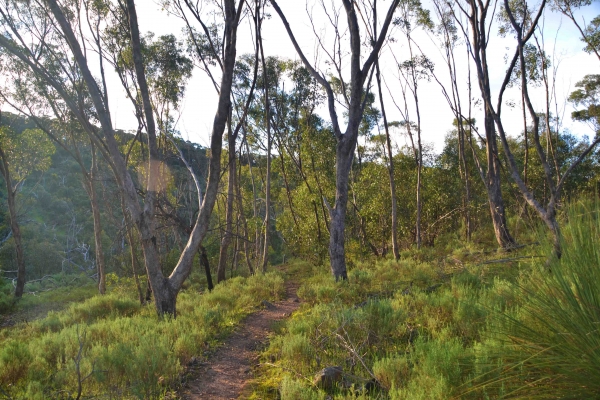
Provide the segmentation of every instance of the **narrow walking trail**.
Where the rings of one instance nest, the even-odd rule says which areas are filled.
[[[273,303],[264,302],[264,309],[250,315],[244,320],[236,330],[210,358],[207,362],[200,363],[191,367],[192,378],[184,386],[180,392],[180,397],[187,400],[206,399],[225,400],[238,399],[245,389],[252,376],[252,367],[257,361],[258,352],[266,341],[274,323],[290,316],[301,304],[296,296],[297,284],[290,282],[286,282],[286,300]]]

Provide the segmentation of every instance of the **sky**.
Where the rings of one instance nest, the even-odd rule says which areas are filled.
[[[556,103],[559,115],[564,116],[563,127],[580,137],[584,135],[593,136],[593,131],[586,125],[570,120],[571,107],[565,100],[575,88],[575,84],[587,74],[597,73],[600,61],[582,51],[583,45],[575,28],[569,20],[554,12],[547,10],[543,19],[546,52],[551,55],[553,65],[558,66],[556,82]],[[214,88],[203,72],[196,69],[188,84],[176,127],[185,139],[208,146],[217,100]],[[436,152],[442,151],[445,136],[452,128],[453,115],[444,98],[437,82],[422,81],[419,86],[423,141],[433,146]],[[326,43],[332,37],[331,28],[315,0],[280,0],[279,4],[288,19],[301,47],[310,61],[315,59],[315,51],[318,47],[307,12],[314,5],[315,27]],[[154,0],[137,1],[138,15],[141,33],[151,31],[157,35],[170,34],[180,35],[183,25],[179,19],[164,12]],[[392,54],[401,62],[408,58],[407,44],[398,30],[390,34],[397,40],[385,46],[381,56],[382,74],[396,102],[401,102],[397,68]],[[271,18],[263,23],[265,55],[293,59],[298,57],[280,20],[274,10],[270,9]],[[115,128],[136,130],[137,125],[132,108],[115,76],[110,78],[109,100]],[[490,39],[489,52],[492,90],[497,92],[503,79],[506,68],[504,55],[515,50],[513,40],[495,35]],[[519,135],[523,129],[520,95],[515,88],[506,92],[503,119],[508,135]],[[415,38],[423,52],[436,63],[436,73],[442,82],[447,83],[447,73],[442,62],[439,46],[433,43],[434,37],[420,33]],[[249,26],[246,21],[240,28],[238,35],[238,54],[253,53],[252,37]],[[384,96],[389,121],[402,120],[385,88]],[[544,110],[545,99],[542,88],[533,90],[534,105],[539,112]],[[458,67],[464,96],[466,102],[466,77],[467,65],[463,55]],[[600,7],[597,3],[584,10],[582,14],[588,21],[600,13]],[[408,139],[399,132],[394,132],[393,140],[397,146],[406,145]],[[479,92],[473,70],[473,96],[478,97]],[[481,109],[474,109],[474,116],[479,121],[483,121]],[[324,120],[329,121],[329,117],[324,108],[321,113]],[[325,70],[322,50],[319,68]],[[505,103],[512,102],[518,104],[511,109]],[[411,119],[415,121],[414,107],[411,107]],[[428,0],[423,0],[423,6],[429,7]],[[464,55],[465,51],[462,46],[459,50]]]

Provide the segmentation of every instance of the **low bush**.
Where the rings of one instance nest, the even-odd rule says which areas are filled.
[[[284,325],[263,354],[264,363],[255,384],[254,398],[333,398],[421,399],[550,398],[598,398],[600,391],[600,338],[598,325],[600,320],[600,207],[582,203],[570,206],[563,214],[563,258],[548,260],[547,255],[552,253],[552,243],[540,233],[541,246],[529,247],[507,254],[490,254],[478,257],[469,251],[454,250],[449,259],[431,259],[427,251],[404,252],[402,261],[380,260],[374,263],[358,263],[348,272],[348,281],[335,283],[326,270],[306,280],[298,293],[307,300],[305,306]],[[318,371],[329,366],[341,366],[348,381],[363,382],[375,379],[382,390],[372,392],[350,389],[348,382],[329,393],[318,390],[311,382]]]
[[[236,278],[219,285],[210,293],[203,294],[189,289],[179,294],[178,301],[178,318],[158,320],[153,305],[141,306],[131,297],[124,297],[121,290],[102,296],[95,296],[79,304],[74,304],[63,311],[50,313],[46,318],[5,331],[0,353],[0,385],[5,394],[14,398],[76,398],[80,384],[83,397],[134,398],[147,399],[164,397],[166,392],[177,386],[181,374],[192,357],[202,357],[219,338],[231,331],[235,324],[264,300],[276,301],[284,294],[283,279],[274,272],[247,278]],[[128,293],[135,293],[131,287]]]
[[[305,301],[303,308],[288,320],[263,354],[264,364],[255,383],[256,389],[252,398],[321,398],[438,399],[460,397],[476,386],[473,382],[476,373],[484,370],[476,365],[483,359],[481,352],[482,333],[488,325],[491,316],[514,304],[515,297],[509,277],[517,281],[520,267],[517,263],[508,264],[513,271],[497,273],[498,266],[493,263],[480,265],[481,259],[467,267],[456,268],[456,263],[434,261],[430,257],[436,254],[422,251],[413,257],[407,252],[401,261],[381,260],[374,263],[357,263],[348,273],[348,281],[335,283],[326,270],[306,279],[298,293]],[[328,394],[315,388],[311,383],[315,374],[327,366],[341,366],[347,378],[346,386]],[[375,377],[381,390],[371,391],[359,390],[362,382],[369,382]],[[498,395],[502,389],[488,390],[490,397]],[[474,256],[467,252],[464,257],[474,260]],[[476,399],[482,392],[471,392]]]

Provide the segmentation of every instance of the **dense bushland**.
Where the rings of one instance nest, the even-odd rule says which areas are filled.
[[[111,398],[161,398],[179,386],[186,364],[194,358],[201,359],[207,356],[220,338],[229,333],[239,320],[257,307],[264,300],[274,301],[280,299],[284,293],[283,280],[279,274],[268,273],[247,278],[237,277],[229,280],[210,293],[200,291],[199,283],[191,284],[180,294],[178,319],[156,321],[156,313],[151,305],[141,306],[133,294],[135,290],[132,279],[113,279],[109,285],[109,293],[103,296],[97,295],[71,305],[62,311],[51,311],[45,318],[17,325],[13,328],[0,331],[0,387],[4,396],[29,399],[106,397]],[[201,282],[201,278],[191,280]]]
[[[600,75],[565,71],[577,84],[568,96],[556,47],[565,39],[600,60],[600,16],[585,23],[592,1],[462,0],[321,1],[307,7],[315,38],[309,47],[285,11],[299,2],[268,0],[160,0],[160,7],[184,29],[159,36],[139,30],[148,14],[137,11],[135,0],[0,1],[0,142],[0,263],[0,312],[3,329],[0,333],[0,393],[8,398],[161,397],[176,386],[187,362],[203,353],[260,300],[281,296],[283,277],[266,273],[268,266],[287,262],[306,304],[279,332],[265,352],[254,397],[312,398],[343,397],[418,398],[530,396],[598,397],[592,380],[598,366],[596,354],[598,235],[595,207],[567,204],[600,194]],[[192,92],[216,95],[210,119],[179,125],[192,81],[206,83]],[[299,61],[269,55],[273,36],[262,25],[282,22]],[[344,379],[328,394],[314,388],[313,373],[332,364],[344,370]],[[545,23],[551,12],[563,15],[576,35],[552,31]],[[196,134],[208,125],[206,147],[183,140],[185,124]],[[130,112],[129,133],[117,129],[119,104]],[[443,115],[447,125],[426,133],[427,123]],[[429,100],[432,93],[447,102],[446,114]],[[241,54],[237,39],[253,47],[249,54]],[[433,133],[444,142],[426,143],[424,134]],[[200,263],[205,275],[190,272]],[[418,45],[427,36],[434,47]],[[190,79],[198,71],[208,79]],[[569,122],[561,109],[572,111]]]
[[[544,257],[553,246],[544,239],[541,247],[533,246],[515,252],[484,255],[480,249],[464,248],[454,251],[405,253],[399,262],[390,260],[356,264],[350,271],[348,282],[336,284],[323,272],[314,269],[299,290],[299,295],[306,300],[305,306],[285,324],[262,355],[263,362],[255,386],[254,398],[310,399],[353,398],[419,399],[532,397],[593,398],[599,393],[595,377],[598,371],[597,328],[600,292],[598,273],[600,250],[597,206],[578,202],[565,212],[564,244],[565,254],[561,260]],[[328,393],[315,387],[314,376],[320,369],[339,365],[344,371],[344,380]],[[370,381],[377,384],[364,386]]]

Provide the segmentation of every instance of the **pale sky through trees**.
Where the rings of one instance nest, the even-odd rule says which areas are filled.
[[[547,7],[544,19],[539,24],[545,26],[545,47],[553,65],[559,65],[556,83],[556,98],[559,111],[565,119],[562,126],[578,136],[593,136],[593,130],[581,123],[573,123],[570,118],[572,108],[566,103],[566,99],[576,83],[587,74],[598,73],[598,59],[583,52],[584,45],[571,21]],[[207,146],[216,107],[216,93],[205,73],[196,69],[188,84],[176,127],[185,139]],[[435,151],[441,151],[446,133],[452,128],[453,115],[445,100],[437,82],[420,82],[419,90],[424,142],[435,144]],[[315,60],[316,40],[307,13],[307,3],[303,0],[282,0],[279,4],[286,15],[301,46],[310,60]],[[167,15],[154,0],[137,1],[141,33],[154,32],[157,36],[172,33],[180,38],[183,25],[177,17]],[[393,52],[400,63],[408,58],[406,40],[396,28],[391,34],[396,40],[384,47],[381,57],[382,75],[398,103],[402,104]],[[298,58],[281,22],[270,6],[267,11],[272,17],[263,23],[265,55],[294,59]],[[502,38],[496,35],[491,38],[489,55],[492,88],[499,88],[506,69],[505,54],[513,52],[516,44],[512,37]],[[109,90],[114,123],[118,129],[132,130],[138,127],[130,104],[114,75]],[[523,127],[520,94],[517,89],[510,89],[505,95],[503,114],[507,131],[512,135],[521,134]],[[441,57],[441,50],[433,34],[426,35],[420,29],[415,38],[422,50],[436,65],[435,71],[441,81],[446,83],[448,73]],[[313,6],[316,29],[322,33],[324,42],[331,37],[331,27],[325,19],[319,1],[308,0],[308,9]],[[251,28],[247,21],[239,27],[238,55],[253,52]],[[467,102],[466,81],[466,48],[461,45],[457,49],[457,58],[462,74],[460,84],[463,90],[463,102]],[[389,96],[389,91],[384,89],[388,119],[393,121],[402,119]],[[540,112],[544,111],[545,100],[541,89],[533,89],[536,109]],[[600,7],[597,3],[583,10],[586,23],[600,13]],[[472,70],[472,92],[475,99],[480,97],[475,71]],[[394,133],[396,145],[403,146],[408,142],[400,134]],[[478,122],[482,121],[480,109],[474,108],[473,113]],[[320,56],[320,67],[326,69],[322,50]],[[429,9],[433,8],[429,0],[423,0],[423,6]],[[325,120],[329,122],[328,113],[320,112]],[[512,100],[516,105],[512,109],[506,105]],[[342,113],[342,108],[338,103],[338,114]],[[432,10],[431,15],[435,22],[435,15]]]

